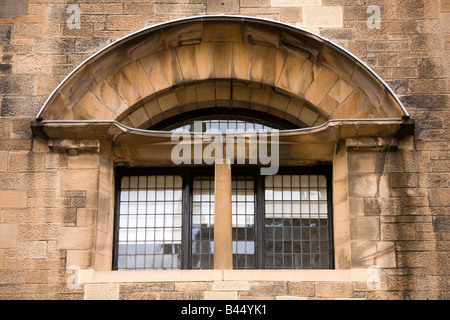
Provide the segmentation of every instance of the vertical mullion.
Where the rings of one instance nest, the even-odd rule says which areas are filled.
[[[332,174],[331,170],[327,170],[326,175],[327,197],[327,222],[328,238],[329,236],[328,243],[328,247],[329,263],[328,268],[333,269],[335,268],[334,261],[333,231],[334,227],[333,225],[332,202]]]
[[[181,253],[182,257],[181,266],[182,269],[192,269],[192,241],[191,237],[192,221],[191,217],[192,213],[192,177],[188,174],[182,177],[182,234]]]
[[[112,269],[117,271],[118,267],[118,262],[119,256],[118,258],[119,248],[119,234],[120,212],[120,200],[121,184],[122,176],[116,169],[116,173],[117,177],[115,183],[115,204],[114,211],[115,209],[114,222],[114,232],[113,236],[114,242],[114,250],[112,262]]]
[[[261,269],[265,269],[265,245],[264,241],[265,221],[265,211],[264,202],[265,204],[264,195],[264,184],[265,180],[263,176],[256,174],[255,177],[255,203],[256,207],[255,228],[255,242],[256,246],[255,251],[257,254],[256,268]]]

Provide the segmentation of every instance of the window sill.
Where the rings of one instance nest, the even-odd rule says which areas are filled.
[[[182,270],[126,271],[97,271],[93,269],[79,270],[80,284],[97,283],[117,283],[152,282],[181,282],[204,281],[292,281],[299,282],[303,281],[322,282],[357,282],[366,281],[371,274],[365,269],[337,270]]]

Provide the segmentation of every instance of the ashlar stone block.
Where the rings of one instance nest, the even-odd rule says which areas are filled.
[[[376,196],[379,190],[380,175],[374,174],[369,174],[353,175],[353,174],[349,176],[349,180],[348,184],[349,188],[349,196],[354,197],[367,197],[372,198]]]
[[[152,54],[145,57],[140,60],[145,72],[146,72],[156,92],[160,91],[168,87],[169,87],[169,81],[165,75],[160,61],[157,54]]]
[[[378,217],[359,217],[355,218],[350,218],[350,234],[351,240],[378,240],[380,237],[380,225]]]
[[[206,11],[207,14],[239,14],[240,2],[241,1],[237,0],[220,1],[214,0],[207,0],[206,3],[207,8]]]
[[[0,172],[6,172],[8,168],[8,152],[6,151],[0,151]]]
[[[342,79],[340,79],[335,85],[330,92],[329,95],[333,98],[340,103],[341,103],[351,94],[354,89],[348,82]]]
[[[100,101],[111,110],[112,113],[119,115],[127,110],[128,106],[127,102],[122,98],[114,87],[107,81],[103,81],[92,90],[92,94]]]
[[[302,13],[303,11],[303,27],[343,27],[343,8],[339,6],[321,6],[319,7],[304,7]]]
[[[303,6],[301,7],[310,6],[321,6],[322,4],[322,0],[271,0],[271,5],[273,6],[286,7],[290,7]]]
[[[91,227],[61,227],[59,231],[59,236],[58,249],[77,249],[84,250],[93,248],[94,242],[94,229]]]
[[[176,48],[177,57],[181,68],[182,75],[185,81],[190,81],[198,79],[197,61],[195,55],[195,46],[182,46]]]
[[[136,89],[133,84],[123,71],[125,70],[121,70],[107,79],[116,89],[122,98],[126,101],[129,106],[131,106],[141,99],[141,97]]]
[[[9,248],[13,248],[17,247],[18,224],[0,224],[0,248],[4,249]]]
[[[141,98],[144,98],[154,93],[155,91],[142,66],[140,62],[136,61],[124,67],[123,70],[124,75],[127,77]]]
[[[304,57],[299,56],[301,55],[289,55],[286,60],[286,62],[279,78],[277,81],[276,85],[282,88],[297,94],[303,96],[312,83],[314,79],[314,66],[312,62]]]
[[[27,206],[27,191],[25,190],[0,190],[0,208],[22,208]]]
[[[330,89],[331,89],[338,79],[338,75],[331,71],[325,68],[323,68],[320,72],[317,78],[309,89],[307,93],[305,98],[315,105],[319,104]]]

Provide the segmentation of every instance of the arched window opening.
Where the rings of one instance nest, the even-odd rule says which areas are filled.
[[[254,132],[278,130],[295,129],[299,127],[286,120],[261,112],[238,109],[220,108],[209,108],[207,109],[193,111],[174,116],[164,120],[149,128],[149,130],[156,130],[177,132],[179,131],[198,132],[219,131],[223,133],[228,132]]]

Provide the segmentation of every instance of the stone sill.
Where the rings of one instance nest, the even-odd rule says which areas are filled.
[[[169,270],[137,271],[97,271],[92,268],[87,270],[80,270],[80,284],[95,283],[128,283],[151,282],[218,281],[289,281],[300,282],[304,281],[313,282],[363,282],[367,281],[371,274],[365,269],[337,270]]]

